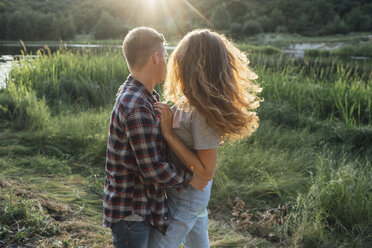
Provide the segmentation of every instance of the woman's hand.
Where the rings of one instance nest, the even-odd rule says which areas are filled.
[[[202,179],[196,175],[194,174],[189,184],[194,188],[200,191],[204,191],[204,189],[207,185],[209,181],[206,181]]]
[[[173,134],[172,130],[173,118],[173,112],[169,106],[167,104],[163,103],[157,102],[154,107],[155,107],[155,110],[159,112],[161,117],[160,123],[161,127],[161,131],[164,138],[167,140],[171,138]]]

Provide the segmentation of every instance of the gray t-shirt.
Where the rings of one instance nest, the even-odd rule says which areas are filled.
[[[207,123],[206,118],[199,113],[194,107],[189,111],[184,111],[184,110],[173,107],[172,110],[174,114],[173,125],[173,131],[181,140],[185,145],[193,151],[206,149],[210,149],[217,148],[220,142],[220,135],[211,127]],[[173,151],[169,148],[169,161],[177,166],[182,168],[186,168]]]

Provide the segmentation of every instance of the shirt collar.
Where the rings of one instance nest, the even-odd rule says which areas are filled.
[[[129,75],[127,79],[127,82],[135,85],[141,89],[145,94],[147,96],[151,99],[152,99],[152,102],[156,101],[154,100],[158,101],[160,100],[160,96],[159,95],[154,89],[152,93],[150,93],[150,92],[141,82],[136,79],[130,74]]]

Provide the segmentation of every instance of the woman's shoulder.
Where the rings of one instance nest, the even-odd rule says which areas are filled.
[[[215,148],[219,146],[220,140],[220,136],[215,129],[210,126],[206,118],[194,107],[183,108],[177,107],[172,108],[174,115],[173,128],[177,128],[188,127],[190,131],[193,138],[193,148],[197,150]]]
[[[198,111],[193,107],[189,107],[187,108],[178,106],[174,106],[171,108],[174,114],[174,120],[175,122],[184,123],[188,123],[192,122],[196,112]]]

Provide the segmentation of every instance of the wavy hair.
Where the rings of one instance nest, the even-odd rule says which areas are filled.
[[[167,74],[164,85],[164,95],[166,100],[173,102],[179,107],[187,111],[194,107],[207,119],[207,123],[219,133],[224,139],[235,140],[252,134],[259,127],[259,120],[255,110],[259,105],[260,100],[256,95],[262,90],[255,82],[257,75],[248,67],[249,61],[244,53],[234,46],[234,44],[222,35],[206,29],[195,30],[187,34],[179,43],[171,55],[169,61],[167,69]]]

